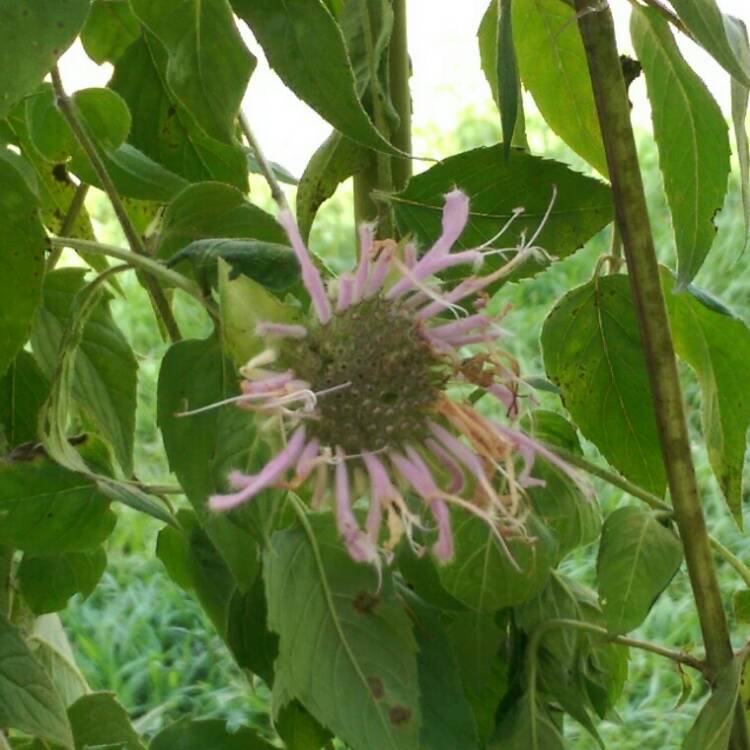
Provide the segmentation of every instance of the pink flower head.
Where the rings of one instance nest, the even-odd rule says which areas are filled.
[[[302,279],[311,299],[312,314],[306,324],[260,323],[257,331],[269,339],[269,348],[243,367],[242,395],[232,400],[246,408],[279,420],[289,438],[285,446],[254,476],[234,472],[228,477],[236,492],[210,498],[211,509],[232,509],[271,486],[300,487],[314,477],[315,501],[331,497],[340,536],[352,559],[379,566],[379,551],[392,549],[403,534],[411,541],[415,527],[432,536],[431,551],[441,563],[454,557],[451,512],[468,512],[487,522],[506,551],[504,536],[523,533],[522,499],[526,488],[539,482],[531,475],[537,455],[572,474],[558,457],[518,430],[483,417],[468,402],[448,396],[448,386],[467,384],[486,392],[510,419],[517,415],[518,375],[508,356],[498,350],[497,343],[505,334],[488,310],[486,294],[469,313],[463,308],[488,286],[521,264],[530,250],[522,247],[503,267],[485,276],[476,273],[487,248],[450,252],[467,225],[470,203],[464,193],[456,189],[446,195],[440,237],[420,257],[412,244],[400,251],[395,242],[376,242],[371,225],[360,227],[360,252],[356,269],[326,287],[288,211],[278,217],[300,262]],[[468,277],[446,292],[436,274],[458,265],[467,269]],[[353,477],[359,470],[369,479],[366,498],[359,497]],[[362,523],[356,511],[357,502],[370,504]],[[415,512],[414,499],[427,513]]]

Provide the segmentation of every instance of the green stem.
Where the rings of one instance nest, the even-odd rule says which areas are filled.
[[[561,448],[555,445],[545,444],[548,449],[556,454],[566,462],[623,490],[634,497],[641,500],[654,510],[670,512],[673,510],[658,497],[632,482],[619,475],[600,466],[577,454]]]
[[[249,122],[244,113],[240,113],[239,118],[240,125],[244,136],[249,146],[252,150],[255,156],[262,174],[270,188],[272,198],[279,208],[283,210],[288,210],[289,208],[285,195],[251,128]]]
[[[682,665],[688,666],[700,672],[710,681],[713,674],[708,668],[704,661],[688,653],[672,649],[647,641],[612,634],[605,628],[596,624],[572,619],[561,618],[544,621],[532,634],[526,651],[527,665],[527,674],[530,690],[536,690],[537,656],[541,640],[549,631],[560,628],[567,628],[595,633],[605,640],[615,644],[639,649],[662,656]]]
[[[83,206],[89,187],[86,183],[81,183],[77,187],[62,223],[58,234],[61,236],[68,236],[72,231],[79,214]],[[56,265],[64,248],[55,248],[50,254],[47,264],[47,270],[52,270]]]
[[[394,146],[406,154],[411,154],[412,150],[411,124],[412,106],[409,82],[411,71],[411,66],[408,54],[408,43],[406,5],[407,0],[393,0],[393,27],[388,52],[389,58],[390,96],[394,108],[399,116],[399,125],[391,130],[391,141]],[[412,175],[412,159],[394,157],[392,161],[393,186],[395,190],[403,190]]]
[[[657,496],[619,475],[600,466],[577,454],[565,450],[557,446],[545,444],[546,447],[568,463],[623,490],[632,496],[643,501],[652,509],[659,512],[673,514],[673,510]],[[738,574],[749,589],[750,587],[750,568],[746,565],[730,550],[714,537],[709,534],[709,541],[715,552],[729,564]]]
[[[357,216],[357,224],[362,220],[377,220],[377,230],[380,237],[392,237],[394,225],[392,208],[389,202],[382,201],[375,203],[371,196],[373,189],[391,193],[394,185],[390,155],[380,152],[371,154],[369,165],[354,177],[355,189],[355,206],[367,211],[365,216]],[[385,140],[391,141],[391,134],[385,111],[385,98],[391,92],[385,92],[380,82],[375,56],[373,32],[368,3],[363,0],[359,6],[369,67],[370,81],[369,88],[374,124]]]
[[[622,244],[619,228],[617,222],[613,222],[612,227],[612,232],[609,256],[609,266],[608,270],[609,274],[614,274],[619,272],[622,264],[622,253],[623,255]]]
[[[77,141],[86,154],[102,186],[110,201],[119,223],[133,253],[148,257],[148,254],[140,236],[131,221],[116,187],[112,181],[96,146],[80,120],[72,102],[65,91],[57,66],[51,69],[52,84],[56,94],[58,107],[68,123]],[[162,322],[171,340],[178,341],[182,338],[179,328],[163,290],[154,278],[146,276],[141,280],[149,294],[158,320]]]
[[[60,248],[68,247],[86,252],[104,255],[124,261],[135,269],[143,270],[153,277],[173,286],[181,289],[192,296],[211,312],[215,312],[202,294],[198,286],[185,276],[165,266],[158,261],[146,255],[141,255],[126,249],[115,246],[89,240],[67,237],[49,237],[48,241],[52,247]]]
[[[750,589],[750,568],[746,565],[730,550],[714,537],[710,537],[710,542],[715,552],[729,564],[738,574],[742,579],[746,586]]]
[[[591,8],[589,0],[575,0],[578,22],[586,53],[612,186],[616,217],[620,230],[628,268],[633,299],[639,322],[641,338],[645,353],[653,403],[668,482],[706,650],[707,662],[713,673],[718,673],[733,657],[728,628],[697,485],[684,413],[675,355],[665,306],[630,116],[630,107],[616,43],[611,12],[606,4]],[[736,750],[750,748],[750,741],[744,717],[740,711],[735,722],[730,747]]]

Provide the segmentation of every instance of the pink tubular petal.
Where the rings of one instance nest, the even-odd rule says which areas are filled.
[[[303,338],[307,336],[307,330],[304,326],[300,325],[285,324],[272,322],[259,322],[256,327],[257,333],[261,335],[269,335],[282,337]]]
[[[447,471],[451,478],[451,482],[447,488],[447,492],[452,494],[459,493],[463,488],[465,483],[463,473],[458,465],[447,451],[435,440],[431,439],[426,439],[425,444],[433,455],[438,459],[442,467]]]
[[[386,277],[391,269],[392,252],[388,248],[384,248],[380,254],[372,270],[370,277],[367,282],[364,297],[370,297],[376,294],[380,289]]]
[[[374,228],[372,224],[361,224],[358,231],[360,243],[360,259],[354,279],[352,294],[352,305],[360,302],[365,291],[370,262],[370,255],[374,239]]]
[[[293,371],[289,370],[288,371],[270,376],[261,380],[251,381],[246,380],[242,381],[241,388],[243,392],[248,395],[253,394],[264,393],[275,390],[284,386],[293,380],[294,376]]]
[[[212,496],[209,500],[209,507],[213,510],[228,510],[249,500],[254,496],[277,481],[296,461],[304,445],[305,429],[304,425],[298,428],[292,436],[285,448],[281,451],[264,466],[262,470],[249,481],[242,480],[245,485],[238,493]],[[235,479],[239,480],[239,476],[235,475]]]
[[[296,223],[290,211],[283,210],[278,213],[277,219],[286,232],[296,256],[300,264],[302,279],[306,289],[310,295],[316,313],[321,323],[326,324],[331,319],[331,306],[319,272],[312,262],[308,251],[303,241]]]
[[[498,399],[506,408],[508,416],[515,417],[518,413],[518,400],[515,393],[508,387],[498,383],[492,383],[486,390]]]
[[[395,453],[391,455],[391,459],[414,488],[423,498],[438,526],[438,539],[433,547],[433,552],[440,561],[449,561],[453,555],[453,540],[450,523],[450,515],[447,505],[441,497],[430,471],[421,457],[410,445],[407,449],[408,459]]]
[[[511,440],[519,451],[527,464],[532,464],[536,457],[540,457],[565,474],[588,496],[592,495],[591,487],[574,468],[540,442],[520,431],[495,422],[491,421],[492,427],[503,436]],[[530,465],[526,474],[529,479]]]
[[[400,280],[389,290],[387,297],[393,299],[401,295],[414,286],[415,282],[419,282],[437,272],[453,265],[470,261],[474,262],[482,257],[478,251],[470,251],[448,257],[451,249],[461,234],[467,223],[469,212],[469,198],[461,191],[456,189],[446,194],[442,218],[442,233],[435,243],[415,265],[410,268],[411,273]]]
[[[404,248],[403,252],[404,256],[404,263],[408,268],[412,268],[416,264],[417,260],[417,253],[416,246],[412,243],[408,243]]]
[[[436,486],[430,475],[426,475],[421,471],[420,467],[414,465],[411,460],[397,453],[391,453],[390,458],[394,465],[415,490],[423,499],[428,500],[437,490]]]
[[[488,326],[492,323],[492,319],[488,316],[482,313],[478,313],[465,318],[446,324],[431,328],[430,335],[441,337],[451,337],[455,335],[466,333],[477,328],[484,328]]]
[[[382,520],[382,510],[384,502],[388,502],[395,492],[385,469],[376,455],[370,452],[365,452],[362,457],[370,477],[371,489],[370,505],[366,525],[368,535],[373,542],[377,541]]]
[[[440,499],[434,499],[430,505],[431,512],[438,526],[438,538],[432,549],[433,555],[441,562],[448,562],[454,557],[454,545],[450,519],[450,512],[445,502]]]
[[[372,562],[377,559],[377,553],[374,544],[360,529],[351,508],[349,480],[346,464],[342,457],[335,469],[335,486],[337,527],[346,545],[350,557],[358,562]]]
[[[449,432],[438,424],[432,422],[428,425],[432,433],[447,451],[454,456],[466,467],[473,477],[485,490],[491,497],[494,493],[479,457],[472,450],[455,437]]]
[[[317,438],[312,438],[307,444],[301,452],[297,462],[296,474],[295,477],[297,481],[304,481],[309,475],[315,467],[314,459],[317,458],[320,452],[320,444]]]
[[[341,312],[348,308],[351,303],[354,279],[351,274],[344,272],[339,277],[339,281],[337,305],[337,311]]]
[[[446,309],[464,298],[478,291],[482,288],[482,280],[476,277],[470,277],[460,283],[450,291],[442,295],[440,301],[434,300],[424,307],[419,310],[415,315],[416,319],[424,320],[441,313]]]

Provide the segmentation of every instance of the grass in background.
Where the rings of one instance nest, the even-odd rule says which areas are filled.
[[[103,580],[88,601],[74,600],[62,616],[85,675],[94,689],[113,690],[148,734],[182,715],[221,717],[233,724],[248,723],[267,728],[268,690],[262,685],[252,690],[195,601],[169,580],[153,552],[158,523],[124,509],[108,550],[110,564]],[[681,708],[674,708],[682,689],[682,680],[672,662],[631,650],[630,678],[617,709],[623,723],[605,722],[599,727],[606,746],[623,750],[666,750],[677,747],[693,720],[705,693],[700,686]],[[140,362],[135,466],[144,481],[162,482],[169,478],[163,448],[155,423],[155,386],[159,362],[166,346],[156,335],[150,305],[132,275],[121,276],[125,298],[112,301],[115,318],[129,339]],[[514,305],[504,325],[516,333],[508,345],[527,375],[542,373],[538,339],[544,317],[556,300],[570,288],[589,280],[598,256],[607,251],[610,234],[605,230],[582,250],[538,277],[505,288],[499,296]],[[695,282],[720,298],[747,319],[749,257],[744,255],[737,185],[733,183],[725,211],[718,216],[719,235],[707,265]],[[700,634],[684,568],[654,607],[643,626],[633,635],[680,649],[700,644]],[[750,540],[739,533],[724,506],[699,439],[699,393],[688,372],[683,373],[698,470],[711,530],[743,558],[750,557]],[[353,257],[354,229],[350,211],[350,186],[346,186],[321,211],[312,233],[311,245],[337,271],[348,266]],[[641,137],[641,156],[656,242],[663,261],[674,267],[673,243],[653,145]],[[440,150],[456,152],[499,141],[499,127],[492,112],[467,111],[462,127],[448,138],[437,132],[416,133],[416,139],[428,144],[443,138]],[[564,160],[585,172],[585,165],[556,139],[531,121],[530,134],[534,151]],[[596,545],[572,554],[561,566],[566,574],[593,585]],[[206,336],[209,327],[202,313],[187,300],[177,296],[177,314],[187,336]],[[104,240],[121,242],[104,202],[98,200],[93,207]],[[598,497],[605,515],[623,502],[637,502],[603,484],[597,484]],[[571,748],[593,750],[597,745],[571,720],[565,723]],[[726,601],[741,586],[730,569],[720,565],[719,572]],[[254,201],[271,208],[265,187],[253,179]],[[554,398],[546,393],[547,404],[554,404]]]

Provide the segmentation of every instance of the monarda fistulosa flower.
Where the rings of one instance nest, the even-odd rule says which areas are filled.
[[[469,219],[467,195],[456,189],[445,196],[441,237],[420,257],[410,243],[401,252],[393,241],[375,241],[371,225],[359,228],[360,258],[356,269],[325,285],[288,210],[278,216],[298,259],[304,284],[312,302],[307,324],[261,323],[257,329],[268,347],[243,367],[242,395],[234,399],[240,406],[281,420],[286,445],[254,476],[232,471],[228,481],[236,492],[210,497],[210,507],[217,511],[233,509],[272,486],[296,489],[309,480],[313,485],[313,508],[331,496],[340,534],[353,560],[379,565],[381,552],[387,556],[404,534],[414,546],[413,528],[438,530],[431,551],[440,562],[453,557],[450,506],[484,519],[506,551],[506,536],[523,534],[524,489],[540,481],[531,476],[537,455],[576,478],[571,469],[551,452],[518,429],[480,414],[468,400],[451,396],[461,384],[481,389],[499,402],[509,422],[517,416],[518,377],[514,361],[497,347],[504,333],[488,310],[485,290],[540,250],[525,242],[499,270],[483,275],[477,272],[487,254],[500,252],[481,248],[450,253]],[[473,272],[446,291],[437,274],[461,265]],[[359,523],[352,505],[363,497],[369,504],[363,528]]]

